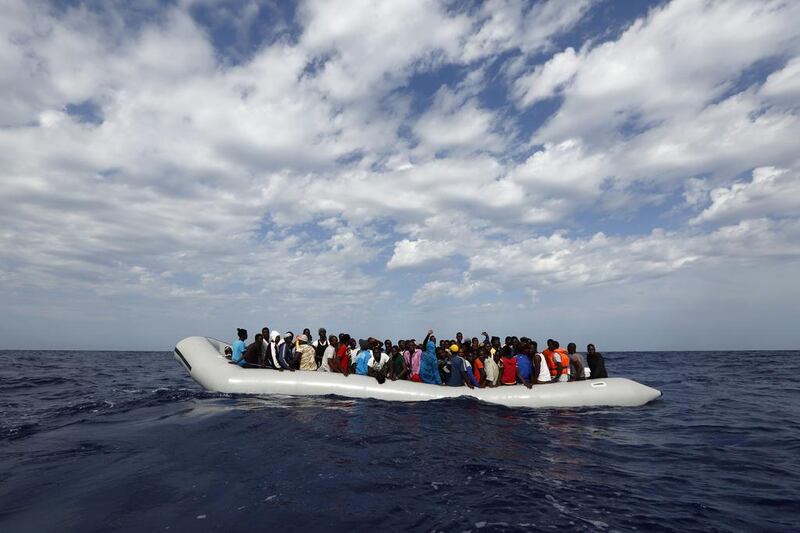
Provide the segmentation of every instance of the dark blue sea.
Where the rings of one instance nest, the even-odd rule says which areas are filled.
[[[630,377],[664,391],[663,398],[645,407],[531,410],[506,408],[464,399],[406,404],[337,398],[243,397],[204,392],[166,352],[28,352],[0,351],[0,531],[369,531],[520,531],[557,529],[603,531],[800,531],[800,352],[605,353],[609,373]]]

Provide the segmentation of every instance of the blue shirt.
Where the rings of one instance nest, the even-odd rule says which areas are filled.
[[[370,350],[364,350],[359,352],[356,358],[356,373],[362,375],[368,375],[368,364],[372,354]]]
[[[245,365],[244,354],[246,347],[245,342],[241,340],[236,340],[232,345],[232,355],[231,360],[235,363],[241,366]]]
[[[422,354],[420,361],[420,370],[419,374],[422,382],[432,384],[441,384],[441,377],[439,372],[438,363],[435,351],[435,346],[433,342],[429,340]]]
[[[517,364],[517,368],[521,377],[526,380],[530,380],[532,375],[533,367],[532,363],[529,357],[525,355],[520,354],[515,356]]]
[[[459,356],[453,356],[450,361],[451,363],[451,370],[447,378],[447,386],[463,386],[464,382],[462,373],[464,370],[464,360]]]

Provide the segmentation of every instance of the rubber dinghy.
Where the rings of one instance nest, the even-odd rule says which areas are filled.
[[[207,390],[226,393],[296,395],[300,396],[333,394],[354,398],[369,398],[394,401],[419,401],[468,396],[487,402],[513,407],[531,407],[640,406],[659,398],[662,392],[626,378],[612,378],[537,385],[529,389],[522,385],[489,388],[447,387],[401,380],[395,381],[387,380],[381,385],[373,377],[309,371],[281,372],[270,369],[243,368],[231,363],[224,355],[224,349],[229,344],[210,338],[195,336],[180,341],[175,347],[174,355],[191,377]]]

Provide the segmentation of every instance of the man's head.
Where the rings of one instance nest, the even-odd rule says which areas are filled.
[[[338,347],[339,342],[338,338],[334,335],[330,335],[328,338],[329,344],[335,348]]]
[[[593,344],[588,344],[587,347],[587,353],[590,354],[594,354],[596,351],[595,345]]]
[[[242,328],[237,328],[237,335],[239,339],[243,341],[247,339],[248,335],[247,330]]]
[[[254,342],[257,343],[261,343],[263,340],[263,336],[261,333],[257,333],[255,336]]]
[[[458,344],[461,344],[463,341],[463,333],[459,331],[459,332],[456,333],[456,340]]]
[[[328,336],[327,337],[327,332],[325,328],[319,328],[318,333],[318,337],[321,342],[325,342],[324,341]]]
[[[471,340],[471,345],[473,349],[477,349],[479,346],[479,340],[477,337],[473,337]]]
[[[384,342],[384,346],[385,350],[387,353],[391,352],[392,345],[392,341],[390,339],[386,339]]]
[[[287,343],[291,344],[294,339],[294,335],[293,332],[289,331],[288,332],[284,334],[284,339]]]
[[[491,337],[491,346],[497,349],[498,348],[500,348],[500,339],[498,336],[495,336]]]
[[[300,335],[299,335],[297,339],[300,344],[306,344],[310,341],[309,340],[308,336],[304,333]]]
[[[549,350],[553,350],[554,348],[554,342],[556,342],[552,339],[549,339],[546,341],[547,347]]]
[[[269,328],[265,326],[265,327],[262,328],[261,333],[263,339],[269,339],[270,337],[270,332]]]
[[[538,353],[538,343],[535,341],[531,341],[531,347],[532,353]]]
[[[303,330],[303,334],[305,335],[307,339],[311,339],[311,332],[309,328],[304,328]]]
[[[576,345],[574,342],[570,342],[567,346],[567,350],[569,354],[575,354],[576,352]]]

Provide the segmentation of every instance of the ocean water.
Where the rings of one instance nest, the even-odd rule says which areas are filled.
[[[641,408],[517,410],[463,399],[407,404],[337,398],[244,397],[204,392],[167,353],[115,352],[0,351],[0,531],[334,531],[338,530],[481,531],[573,530],[606,531],[799,531],[800,519],[800,352],[605,353],[609,373],[630,377],[664,391],[664,398]]]

